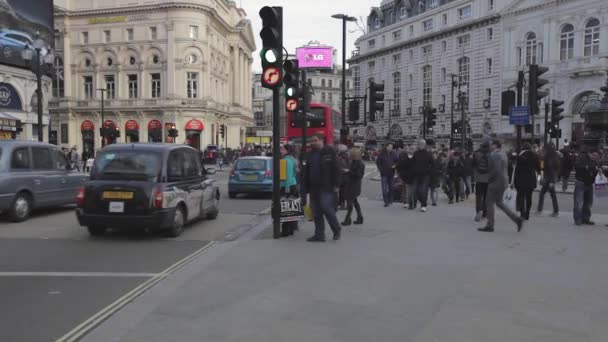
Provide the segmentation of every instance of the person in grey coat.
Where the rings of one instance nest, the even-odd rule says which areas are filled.
[[[518,233],[523,229],[523,219],[503,203],[503,195],[509,184],[507,169],[508,169],[508,160],[506,154],[500,150],[502,146],[499,140],[494,140],[491,146],[492,152],[489,159],[490,168],[489,172],[486,202],[487,208],[487,223],[485,227],[477,229],[482,232],[493,232],[495,220],[495,206],[499,208],[516,224]]]

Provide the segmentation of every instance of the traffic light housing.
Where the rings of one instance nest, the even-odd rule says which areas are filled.
[[[265,6],[260,10],[259,14],[262,20],[262,30],[259,32],[262,39],[262,49],[260,54],[262,66],[262,84],[263,88],[274,89],[282,87],[282,74],[283,36],[283,28],[282,7],[274,6]]]
[[[170,136],[168,137],[174,138],[178,137],[178,131],[174,125],[169,129],[168,135]]]
[[[300,101],[302,97],[302,93],[301,89],[299,85],[299,69],[298,60],[294,59],[284,61],[283,66],[284,73],[283,80],[285,88],[285,107],[286,111],[291,112],[295,112],[300,109],[301,105]]]
[[[564,117],[560,114],[564,111],[564,109],[560,107],[564,104],[564,101],[552,100],[551,103],[551,122],[558,125],[560,120],[561,121]]]
[[[427,130],[429,130],[435,126],[436,124],[437,114],[436,116],[437,109],[435,108],[429,107],[431,108],[426,108],[426,116]]]
[[[515,92],[511,90],[506,90],[508,91],[503,91],[501,95],[501,115],[505,116],[509,116],[509,112],[510,108],[516,105],[516,96]]]
[[[539,113],[539,108],[538,104],[541,99],[548,96],[548,92],[540,89],[541,88],[548,83],[548,80],[539,77],[550,70],[546,67],[539,66],[535,64],[529,65],[529,85],[528,100],[528,104],[530,108],[531,115],[535,115]]]
[[[225,137],[225,125],[223,124],[221,124],[219,128],[220,129],[219,132],[222,139]]]
[[[376,112],[384,112],[384,84],[376,83],[372,81],[370,83],[370,100],[369,109],[370,121],[372,122],[376,120],[375,116]]]

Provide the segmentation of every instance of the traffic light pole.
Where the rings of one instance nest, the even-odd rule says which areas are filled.
[[[523,96],[524,76],[524,72],[519,70],[518,75],[518,80],[516,85],[517,91],[517,106],[522,106],[523,104]],[[521,150],[522,130],[522,126],[520,125],[516,125],[516,140],[517,152],[519,153]]]
[[[545,109],[544,128],[545,126],[544,133],[544,137],[543,144],[546,145],[548,141],[548,137],[549,119],[549,104],[547,101],[545,104]]]
[[[451,74],[451,104],[450,109],[451,113],[450,120],[450,150],[454,148],[454,87],[455,89],[454,83],[454,79],[458,76],[454,74]]]
[[[273,156],[273,192],[272,197],[273,237],[276,239],[280,238],[281,233],[280,224],[281,209],[280,186],[280,108],[280,88],[274,88],[273,91]]]
[[[300,165],[304,165],[304,156],[306,148],[306,120],[306,113],[305,109],[309,106],[305,105],[301,105],[299,109],[301,113],[301,134],[302,142],[300,154]],[[301,80],[303,87],[303,92],[307,92],[308,83],[307,79],[306,70],[302,68],[301,73]],[[304,101],[306,101],[306,96],[304,96]]]
[[[427,108],[425,107],[423,107],[423,139],[426,140],[427,132]]]
[[[341,135],[340,139],[342,144],[346,144],[347,135],[347,131],[348,127],[346,123],[346,28],[347,16],[343,16],[342,20],[343,24],[342,49],[342,90],[341,88],[342,96],[341,108],[342,114],[342,128],[346,128],[345,130],[341,130]]]

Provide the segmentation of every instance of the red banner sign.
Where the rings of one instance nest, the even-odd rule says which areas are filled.
[[[104,126],[107,127],[116,127],[116,123],[115,125],[114,121],[110,120],[106,120],[104,123]]]
[[[189,121],[188,121],[185,126],[185,129],[188,130],[195,130],[200,131],[204,130],[204,126],[202,122],[200,120],[194,119]]]
[[[148,125],[148,130],[162,129],[162,125],[160,121],[156,120],[151,120]]]
[[[132,120],[128,120],[125,125],[125,130],[130,130],[137,131],[139,130],[139,126],[137,122],[138,121]]]
[[[94,126],[93,122],[89,120],[86,120],[82,122],[81,127],[81,131],[90,131],[94,130]]]

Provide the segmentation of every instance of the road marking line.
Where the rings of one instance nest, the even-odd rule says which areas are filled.
[[[154,277],[160,275],[160,273],[139,273],[117,272],[0,272],[0,277]]]
[[[267,214],[271,212],[272,207],[269,207],[258,213],[258,215],[263,215]]]
[[[141,284],[124,295],[86,320],[81,323],[63,336],[56,340],[58,342],[70,342],[78,340],[122,308],[175,271],[189,262],[216,244],[216,242],[212,241],[193,253],[170,266],[160,273]]]

